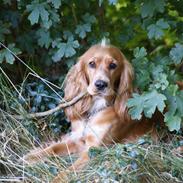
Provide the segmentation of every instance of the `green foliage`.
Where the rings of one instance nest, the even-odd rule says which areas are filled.
[[[35,0],[27,2],[26,0],[16,1],[5,0],[1,2],[0,13],[0,38],[1,42],[17,55],[42,76],[46,77],[55,82],[59,81],[59,77],[63,79],[67,71],[75,62],[77,58],[91,45],[99,42],[104,36],[111,41],[111,43],[120,48],[131,62],[135,71],[135,79],[134,83],[135,87],[139,89],[139,94],[133,94],[134,98],[130,99],[128,103],[129,107],[129,111],[133,119],[140,119],[143,114],[148,117],[152,117],[155,110],[159,110],[165,117],[165,122],[171,131],[180,129],[182,125],[182,94],[178,89],[176,82],[178,80],[182,81],[183,39],[182,31],[183,27],[183,15],[182,13],[183,1],[157,0],[140,0],[130,1],[126,0],[90,1],[74,0],[70,1],[66,0]],[[16,80],[20,81],[20,76],[24,76],[26,71],[10,52],[1,46],[0,49],[0,63],[5,71]],[[52,70],[51,75],[47,69]]]
[[[131,115],[132,119],[136,119],[140,120],[143,114],[150,119],[156,110],[159,110],[165,116],[164,120],[170,131],[174,131],[174,130],[178,131],[181,127],[181,123],[183,116],[181,111],[183,111],[183,107],[182,92],[178,90],[178,86],[174,83],[178,77],[176,70],[172,69],[172,64],[180,64],[181,60],[181,45],[176,45],[176,47],[171,49],[169,53],[170,57],[166,56],[159,56],[147,58],[148,55],[146,50],[144,47],[140,48],[138,47],[134,49],[134,59],[132,59],[132,63],[136,69],[136,80],[135,84],[142,90],[145,91],[141,95],[134,93],[132,99],[129,99],[127,104],[129,108],[129,114]],[[164,112],[165,106],[168,108],[168,112]],[[176,62],[176,58],[180,60],[179,62]]]
[[[142,115],[142,112],[144,112],[145,116],[149,118],[151,118],[154,113],[156,109],[156,108],[161,112],[163,112],[165,105],[164,100],[165,102],[166,98],[163,94],[158,93],[155,89],[154,91],[142,94],[142,95],[137,94],[133,94],[133,98],[129,99],[128,102],[128,107],[130,108],[129,113],[131,115],[132,119],[141,119]]]
[[[44,5],[42,4],[38,4],[40,5],[34,4],[36,5],[28,5],[27,8],[28,11],[31,11],[30,15],[28,17],[29,21],[30,19],[31,25],[33,25],[37,23],[38,23],[40,17],[44,23],[44,21],[48,21],[48,15],[49,15],[47,11],[46,12]]]
[[[152,24],[147,27],[148,32],[149,30],[148,35],[149,39],[155,38],[156,40],[162,38],[163,34],[164,36],[164,31],[162,30],[169,28],[169,24],[162,19],[159,20],[155,23],[157,24]]]
[[[8,48],[8,49],[5,48],[4,47],[1,51],[0,49],[0,63],[1,63],[5,60],[7,63],[12,64],[14,63],[15,59],[14,55],[8,50],[9,48],[15,55],[17,55],[21,53],[20,49],[16,48],[15,49],[15,45],[13,42],[12,44],[8,44]]]
[[[174,45],[176,46],[175,47],[171,49],[170,54],[171,59],[173,60],[175,64],[180,64],[183,58],[183,45],[178,43]]]
[[[176,91],[176,95],[175,93],[172,97],[171,95],[169,96],[168,94],[168,98],[169,108],[168,112],[165,113],[165,121],[170,130],[171,131],[176,130],[178,131],[180,129],[181,125],[181,119],[183,116],[183,91]]]
[[[22,100],[19,96],[19,101],[24,108],[30,113],[41,112],[55,108],[60,102],[62,100],[59,98],[63,97],[63,92],[58,90],[57,94],[52,91],[42,83],[38,81],[37,82],[29,83],[25,83],[25,88],[22,88],[22,94],[26,100]],[[64,132],[68,129],[69,125],[65,118],[64,112],[65,111],[61,110],[57,112],[52,116],[52,120],[51,124],[49,120],[47,120],[41,124],[39,125],[42,126],[47,126],[47,127],[55,136],[60,134],[60,132]],[[28,128],[30,133],[35,136],[38,136],[34,134],[35,128],[33,132],[31,129],[33,125],[30,121],[28,124],[24,123],[24,125]],[[33,104],[27,107],[27,103]],[[11,108],[19,108],[14,104],[15,106]]]
[[[165,1],[163,0],[141,0],[138,2],[142,4],[141,9],[141,14],[142,18],[151,17],[153,17],[154,14],[158,12],[163,13],[165,8]]]
[[[83,39],[84,38],[86,37],[86,33],[89,32],[91,32],[91,25],[89,24],[86,24],[82,25],[78,25],[75,31],[75,33],[79,35],[79,37]]]
[[[69,40],[65,43],[62,42],[58,43],[56,47],[58,48],[58,51],[54,54],[52,58],[54,62],[58,62],[61,58],[65,56],[67,58],[72,56],[76,53],[75,48],[78,48],[79,46],[79,44],[77,40],[72,40],[75,39],[71,36],[67,39]]]

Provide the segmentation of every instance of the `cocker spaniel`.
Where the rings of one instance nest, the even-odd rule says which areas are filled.
[[[25,160],[32,161],[36,161],[52,155],[67,155],[68,153],[77,153],[79,157],[70,169],[74,168],[76,170],[82,169],[83,167],[89,160],[88,153],[89,148],[93,146],[96,147],[104,145],[106,146],[115,142],[123,142],[133,140],[147,132],[152,130],[154,125],[154,119],[150,120],[150,121],[144,118],[140,121],[134,121],[130,118],[126,104],[127,100],[131,97],[133,90],[132,82],[133,80],[133,68],[119,49],[111,45],[101,44],[97,44],[88,49],[79,59],[76,65],[73,66],[66,77],[65,90],[65,100],[68,101],[72,99],[82,92],[87,90],[88,94],[75,104],[65,109],[66,116],[71,122],[71,133],[63,137],[62,141],[51,145],[42,150],[38,150],[25,156]],[[54,183],[62,181],[62,172],[54,179]]]

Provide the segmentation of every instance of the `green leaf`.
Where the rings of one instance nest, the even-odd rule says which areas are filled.
[[[14,63],[15,59],[14,57],[10,52],[6,51],[4,57],[5,55],[5,59],[7,63],[12,64]]]
[[[39,29],[37,32],[38,40],[38,44],[42,47],[46,46],[44,47],[47,48],[50,46],[50,45],[52,41],[52,39],[50,37],[50,32],[47,31],[43,29]]]
[[[149,32],[148,31],[148,36],[150,39],[155,38],[155,39],[159,39],[163,36],[163,32],[162,29],[161,29],[157,26],[155,24],[151,24],[151,25],[147,27],[147,28]]]
[[[163,29],[165,29],[169,28],[169,24],[168,23],[163,20],[165,19],[159,19],[156,23],[156,25]]]
[[[142,1],[141,5],[142,3],[141,10],[141,14],[142,18],[148,17],[152,17],[156,12],[160,12],[162,13],[164,12],[164,8],[166,4],[164,0],[142,0],[141,3]]]
[[[181,120],[180,116],[176,115],[171,115],[168,111],[165,115],[165,119],[163,120],[167,123],[166,124],[168,127],[170,131],[175,131],[173,130],[179,131],[181,126]]]
[[[146,55],[147,57],[147,52],[145,48],[143,47],[140,48],[138,47],[134,49],[133,54],[135,58],[133,60],[132,58],[132,63],[135,69],[135,76],[136,80],[135,81],[135,85],[139,87],[140,89],[144,90],[148,84],[149,84],[151,80],[150,73],[150,63],[147,58]],[[147,69],[144,69],[145,68]]]
[[[148,36],[150,39],[155,38],[156,40],[162,38],[162,37],[164,34],[164,29],[165,29],[169,28],[169,24],[162,19],[159,20],[155,23],[157,24],[152,24],[147,27],[148,32]]]
[[[52,56],[53,61],[56,62],[60,61],[60,59],[64,56],[66,47],[66,43],[60,43],[58,46],[59,48],[57,52]]]
[[[175,47],[171,49],[170,53],[170,57],[174,62],[176,64],[180,64],[183,58],[183,45],[178,43],[174,45],[176,46]]]
[[[164,90],[168,87],[169,83],[167,74],[163,73],[160,73],[156,75],[155,74],[153,82],[150,86],[150,88],[155,89],[159,89]]]
[[[5,49],[0,50],[0,63],[1,63],[5,60],[7,63],[12,64],[14,63],[15,59],[13,55],[12,56],[11,52],[8,51],[10,50],[8,50],[4,48]],[[15,48],[15,44],[9,44],[8,47],[12,52],[16,55],[20,54],[22,52],[17,48]]]
[[[45,9],[46,5],[45,3],[37,4],[33,1],[34,2],[30,5],[28,5],[26,6],[28,11],[31,12],[29,16],[28,17],[29,21],[30,19],[31,25],[33,25],[39,22],[39,19],[40,17],[44,25],[45,24],[49,21],[48,20],[49,14],[47,10]]]
[[[38,7],[35,7],[31,13],[28,17],[29,21],[30,19],[31,25],[37,24],[35,23],[38,23],[40,14],[39,15],[39,11]]]
[[[140,120],[141,119],[144,105],[144,100],[143,96],[141,96],[138,94],[133,94],[133,98],[132,98],[128,100],[127,105],[129,108],[129,114],[130,114],[132,119],[136,119]]]
[[[137,58],[141,58],[146,56],[147,54],[146,49],[143,47],[140,48],[138,47],[134,49],[134,53],[133,53],[136,59]]]
[[[79,44],[77,40],[74,40],[73,36],[72,36],[68,39],[67,43],[59,43],[57,47],[59,48],[56,53],[52,56],[52,58],[54,62],[58,62],[61,58],[65,56],[66,58],[71,57],[76,53],[75,48],[78,48],[79,46]]]
[[[96,17],[93,15],[88,14],[90,13],[86,13],[82,18],[85,22],[86,23],[91,23],[91,24],[96,22]]]
[[[144,110],[145,116],[151,118],[154,113],[156,109],[157,108],[160,112],[164,112],[163,111],[165,107],[165,103],[164,102],[166,99],[166,97],[162,94],[159,93],[155,90],[151,92],[144,95],[144,100],[145,98],[144,105]]]
[[[135,84],[141,89],[145,90],[146,87],[149,86],[150,80],[151,82],[151,77],[149,72],[150,71],[146,70],[141,69],[141,71],[139,68],[138,73],[136,70],[136,76],[135,74],[136,77]]]
[[[175,85],[169,85],[167,89],[168,93],[173,96],[175,96],[176,95],[178,90],[178,86],[174,84]]]
[[[173,115],[177,114],[182,117],[183,117],[183,91],[178,91],[180,92],[177,92],[175,96],[168,96],[168,103],[169,105],[168,104],[169,112]]]
[[[45,7],[41,5],[40,7],[39,5],[39,11],[41,18],[43,22],[46,21],[47,23],[48,19],[49,14],[47,10],[45,10]]]
[[[154,113],[156,109],[156,108],[161,112],[163,112],[165,105],[164,100],[165,102],[166,98],[163,94],[158,93],[155,89],[154,91],[142,94],[142,95],[137,94],[133,94],[133,98],[129,99],[127,103],[127,105],[129,108],[129,114],[131,115],[132,119],[137,119],[139,120],[142,116],[142,112],[144,112],[145,116],[149,118],[151,118]]]
[[[91,32],[91,24],[90,24],[86,23],[88,24],[78,25],[75,31],[76,34],[79,34],[79,37],[83,39],[84,38],[86,37],[86,33],[89,32]]]
[[[53,5],[55,9],[59,9],[59,8],[61,5],[61,0],[48,0],[49,3],[50,1]]]
[[[66,58],[69,57],[73,56],[76,52],[74,48],[78,48],[79,46],[79,45],[78,41],[73,39],[73,37],[70,37],[68,40],[66,47],[67,49],[65,51],[65,56]]]
[[[154,8],[154,4],[152,0],[149,0],[145,2],[144,0],[142,7],[141,8],[141,14],[142,18],[148,17],[148,16],[152,17],[154,13],[155,9]]]
[[[169,112],[166,112],[165,116],[165,120],[166,124],[168,127],[170,131],[176,130],[177,132],[180,128],[181,122],[183,115],[183,91],[177,91],[175,96],[167,95],[168,107],[167,105],[168,111]]]
[[[70,38],[71,37],[73,37],[73,35],[71,31],[66,30],[66,31],[63,32],[64,35],[63,36],[64,39],[66,40]]]

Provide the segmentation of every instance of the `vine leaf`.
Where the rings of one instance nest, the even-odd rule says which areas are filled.
[[[142,112],[144,112],[145,116],[149,118],[151,118],[154,113],[156,109],[156,108],[161,112],[163,112],[165,105],[164,100],[165,102],[166,98],[163,94],[158,93],[155,89],[154,91],[149,92],[141,95],[137,94],[133,94],[133,98],[130,98],[127,103],[127,105],[129,108],[129,114],[131,115],[132,119],[136,119],[140,120],[142,116]]]
[[[165,115],[165,119],[164,119],[166,123],[166,124],[168,127],[170,131],[174,131],[174,130],[178,131],[180,129],[181,123],[181,117],[177,115],[171,115],[168,111]]]
[[[156,40],[162,38],[162,37],[164,34],[164,30],[168,28],[169,28],[169,24],[162,19],[159,20],[155,23],[157,24],[152,24],[147,27],[148,32],[148,36],[150,39],[155,38]]]
[[[31,25],[33,25],[39,22],[39,18],[41,18],[43,22],[46,21],[44,22],[48,22],[49,13],[48,12],[45,8],[45,5],[43,4],[30,4],[32,5],[27,5],[27,9],[30,13],[31,12],[28,17],[29,21],[30,19]]]
[[[89,32],[91,32],[91,24],[90,24],[86,23],[88,24],[78,25],[76,28],[75,33],[78,34],[81,39],[82,37],[82,39],[86,37],[86,33]]]
[[[141,96],[138,94],[134,93],[133,96],[133,98],[129,99],[127,105],[129,108],[129,114],[131,115],[132,119],[136,119],[140,120],[141,119],[144,105],[144,101],[143,96]]]
[[[135,58],[142,58],[146,56],[147,54],[147,52],[145,48],[143,47],[140,48],[138,47],[134,49],[134,54]]]
[[[164,12],[164,8],[166,4],[164,0],[142,0],[141,13],[142,18],[148,17],[152,17],[153,16],[155,12],[159,12],[163,13]]]
[[[0,62],[1,64],[4,60],[5,61],[10,64],[13,64],[15,60],[15,58],[12,54],[12,53],[7,50],[7,49],[4,49],[0,50]],[[17,55],[21,53],[21,51],[17,48],[15,48],[15,44],[9,44],[8,47],[13,53]]]
[[[171,49],[170,53],[170,57],[174,62],[176,64],[180,64],[183,58],[183,45],[178,43],[174,45],[176,46],[175,47]]]
[[[48,48],[50,45],[52,41],[51,37],[50,36],[50,32],[47,31],[43,29],[39,29],[36,34],[37,34],[38,38],[38,44],[42,47]]]
[[[53,54],[52,58],[54,62],[58,62],[61,58],[65,56],[66,58],[71,57],[76,53],[75,48],[78,48],[79,46],[79,44],[77,40],[74,40],[73,36],[69,37],[68,41],[65,43],[62,42],[57,45],[58,49],[54,55]]]
[[[183,91],[176,92],[176,95],[172,96],[167,96],[168,102],[168,110],[169,108],[168,112],[165,113],[165,122],[168,127],[170,131],[176,130],[177,132],[180,129],[181,119],[183,116]]]

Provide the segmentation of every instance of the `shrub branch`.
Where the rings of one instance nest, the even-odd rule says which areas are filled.
[[[42,117],[50,115],[60,110],[61,109],[69,107],[73,105],[77,102],[83,97],[85,96],[87,92],[83,92],[81,93],[70,101],[61,103],[56,107],[52,109],[42,112],[34,113],[26,114],[25,116],[21,115],[13,115],[13,117],[19,120],[21,120],[27,118],[29,119]]]

